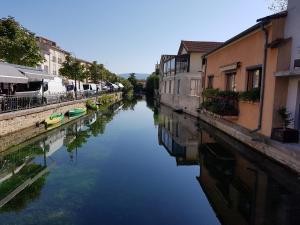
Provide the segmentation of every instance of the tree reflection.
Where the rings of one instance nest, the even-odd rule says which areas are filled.
[[[3,206],[0,210],[1,213],[14,211],[15,212],[21,211],[26,208],[28,204],[29,204],[36,199],[38,199],[41,193],[41,191],[45,183],[46,179],[46,176],[50,173],[47,173],[37,180],[32,184],[17,195],[10,201]],[[43,170],[44,168],[43,166],[35,164],[31,164],[23,168],[18,174],[18,178],[14,177],[9,181],[11,183],[16,181],[12,181],[16,179],[17,179],[21,181],[24,181],[30,177],[31,177],[37,174]],[[14,185],[10,184],[10,191],[16,188]]]

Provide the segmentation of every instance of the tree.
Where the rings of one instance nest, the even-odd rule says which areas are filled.
[[[83,81],[86,77],[85,67],[82,65],[76,59],[71,56],[67,56],[65,62],[63,62],[62,67],[59,71],[61,75],[62,75],[67,78],[76,80]]]
[[[152,97],[155,93],[155,90],[158,89],[159,85],[159,74],[158,76],[155,72],[153,73],[147,78],[146,83],[146,92],[148,95],[152,95]]]
[[[37,44],[36,39],[34,34],[25,28],[20,25],[13,17],[8,17],[0,19],[0,59],[1,59],[9,63],[17,64],[21,65],[34,67],[44,61],[44,59],[40,52],[40,50]]]
[[[269,10],[270,10],[277,13],[277,12],[281,12],[282,11],[287,10],[288,2],[288,0],[273,0],[270,6],[269,5]]]
[[[132,85],[134,88],[137,86],[137,80],[135,74],[136,73],[130,73],[130,75],[128,79],[128,80]]]
[[[102,74],[103,68],[104,70],[103,64],[97,64],[97,61],[93,61],[92,65],[87,68],[87,76],[91,81],[92,79],[93,83],[98,83],[100,79],[101,81],[102,79]]]

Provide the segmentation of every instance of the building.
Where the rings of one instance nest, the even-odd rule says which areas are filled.
[[[159,89],[160,95],[160,102],[169,106],[177,110],[182,110],[192,115],[197,116],[197,110],[199,107],[202,90],[202,80],[204,73],[202,65],[202,56],[206,53],[216,48],[222,44],[219,42],[211,42],[189,41],[181,41],[181,43],[177,55],[162,55],[160,63],[160,85]]]
[[[62,66],[62,65],[65,60],[66,56],[70,55],[70,53],[60,48],[56,43],[56,42],[49,40],[43,37],[37,37],[37,43],[40,48],[42,56],[46,59],[45,60],[39,67],[41,69],[50,74],[57,75],[59,75],[59,70]]]
[[[267,136],[271,135],[272,128],[281,125],[279,118],[276,112],[279,107],[286,104],[287,91],[288,83],[287,79],[275,76],[276,72],[287,70],[290,66],[290,61],[288,55],[290,54],[291,40],[285,38],[284,32],[287,12],[282,12],[257,20],[258,23],[241,33],[227,41],[217,48],[205,55],[206,62],[205,85],[206,89],[218,89],[223,92],[223,96],[213,97],[208,98],[212,106],[209,110],[226,117],[234,123],[253,131],[257,131]],[[234,92],[246,97],[242,100],[235,99],[231,98]]]
[[[277,77],[286,80],[288,83],[286,105],[287,108],[291,113],[294,119],[294,123],[293,127],[299,130],[300,128],[300,32],[299,28],[300,18],[300,1],[296,0],[289,0],[288,9],[288,14],[286,18],[285,29],[285,39],[289,40],[290,46],[290,55],[288,55],[286,59],[290,61],[290,67],[286,70],[279,71],[274,75]]]

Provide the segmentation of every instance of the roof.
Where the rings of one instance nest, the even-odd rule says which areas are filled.
[[[283,11],[278,13],[277,13],[261,18],[256,21],[259,22],[268,21],[270,20],[279,18],[284,17],[285,17],[289,14],[288,13],[287,11]]]
[[[196,52],[197,53],[205,53],[209,52],[223,44],[223,42],[218,42],[200,41],[190,41],[182,40],[180,46],[178,53],[179,54],[182,50],[184,47],[188,53]]]
[[[0,63],[0,82],[3,83],[26,83],[28,82],[28,78],[23,75],[19,70],[12,65],[7,63]]]
[[[38,36],[37,35],[36,39],[38,43],[42,46],[47,46],[51,48],[64,53],[68,55],[71,53],[59,47],[56,43],[56,42],[50,40],[44,37]]]
[[[283,12],[278,13],[259,19],[258,19],[256,24],[249,28],[237,35],[228,40],[218,47],[211,51],[205,54],[205,56],[207,56],[216,51],[224,47],[241,38],[247,35],[260,28],[261,28],[262,24],[264,24],[268,23],[273,19],[275,19],[287,16],[287,11],[283,11]]]

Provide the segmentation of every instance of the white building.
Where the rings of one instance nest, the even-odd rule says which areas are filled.
[[[223,43],[217,42],[186,41],[181,41],[180,47],[177,55],[162,55],[160,63],[160,85],[159,90],[160,98],[160,102],[177,110],[181,110],[192,115],[197,116],[197,110],[200,106],[202,90],[202,81],[204,73],[204,69],[202,63],[202,59],[203,55],[211,51],[221,45]]]
[[[300,31],[299,27],[300,21],[300,0],[288,0],[288,12],[285,24],[285,40],[289,45],[289,51],[290,55],[285,56],[290,62],[290,66],[289,70],[285,71],[281,71],[275,74],[277,77],[281,77],[283,79],[288,79],[288,91],[287,95],[286,104],[287,109],[291,112],[292,116],[294,119],[294,128],[300,129]]]
[[[39,48],[40,46],[42,56],[46,59],[45,60],[39,67],[46,72],[50,74],[57,75],[59,75],[59,70],[62,66],[63,61],[64,62],[67,55],[70,55],[70,53],[62,49],[58,46],[57,46],[56,42],[47,39],[43,37],[37,37],[37,41]]]

